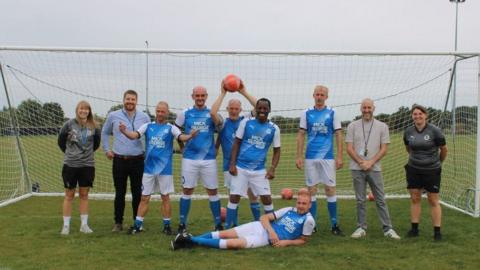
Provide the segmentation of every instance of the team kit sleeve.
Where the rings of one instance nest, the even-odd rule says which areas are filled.
[[[333,118],[333,128],[335,131],[338,130],[342,129],[341,122],[336,111],[332,109],[334,113]]]
[[[275,219],[279,219],[280,218],[288,212],[288,211],[293,210],[293,207],[285,207],[283,208],[282,208],[278,210],[277,210],[273,213],[275,217]]]
[[[145,133],[149,124],[150,123],[146,123],[144,124],[138,128],[136,132],[139,134],[139,137],[142,137]]]
[[[315,227],[315,222],[312,216],[310,215],[309,215],[306,220],[303,226],[302,234],[305,236],[311,236]]]
[[[240,123],[235,135],[237,139],[243,139],[246,123],[248,121],[247,119],[243,119]]]
[[[172,125],[171,132],[175,139],[176,139],[182,134],[180,130],[177,126]]]
[[[281,141],[280,130],[278,126],[276,124],[275,127],[275,132],[273,140],[273,147],[275,148],[279,148],[281,145]]]
[[[185,110],[184,110],[178,114],[177,113],[177,117],[175,121],[175,125],[179,127],[183,127],[183,126],[185,122]]]
[[[302,129],[307,130],[306,112],[306,110],[302,112],[300,116],[300,121],[299,128]]]

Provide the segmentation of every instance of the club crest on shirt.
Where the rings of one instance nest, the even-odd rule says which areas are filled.
[[[427,133],[424,137],[425,142],[426,141],[430,141],[431,138],[430,137]]]

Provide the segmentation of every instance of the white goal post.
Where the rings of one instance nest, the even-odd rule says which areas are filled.
[[[111,108],[121,106],[123,91],[134,88],[139,94],[139,109],[154,113],[155,104],[161,100],[169,102],[172,116],[193,104],[190,96],[193,86],[204,85],[208,91],[207,105],[211,105],[220,92],[220,82],[226,74],[233,73],[242,78],[249,92],[257,98],[266,97],[272,101],[271,120],[279,125],[282,133],[282,155],[276,178],[271,183],[274,195],[287,186],[296,189],[305,185],[303,172],[295,168],[295,140],[300,113],[313,105],[312,92],[316,84],[323,84],[331,90],[326,104],[333,107],[341,118],[343,127],[360,115],[360,100],[368,97],[374,99],[376,107],[375,116],[389,125],[391,140],[387,154],[382,161],[387,196],[407,197],[403,166],[408,159],[402,139],[403,130],[412,123],[409,110],[413,104],[421,104],[427,107],[430,113],[429,121],[441,127],[446,135],[449,154],[443,166],[441,194],[442,203],[476,217],[480,216],[480,158],[479,121],[480,88],[479,84],[480,52],[438,52],[434,53],[380,52],[308,52],[192,51],[129,49],[0,47],[0,64],[2,68],[2,82],[0,92],[0,205],[30,194],[62,194],[61,168],[63,155],[56,145],[56,135],[63,122],[74,116],[74,108],[79,100],[88,100],[100,126]],[[111,164],[99,149],[96,155],[96,176],[92,192],[95,196],[112,194]],[[344,168],[337,172],[337,190],[341,197],[353,196],[348,154],[344,153]],[[174,174],[176,191],[180,192],[179,173],[180,163],[179,155],[175,155]],[[244,110],[251,110],[250,104],[237,93],[229,94],[221,109],[225,109],[228,98],[241,98]],[[220,155],[218,159],[220,190],[225,195]],[[203,194],[200,188],[196,193]]]

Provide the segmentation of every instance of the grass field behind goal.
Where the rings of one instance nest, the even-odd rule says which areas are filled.
[[[145,222],[146,232],[138,235],[116,234],[111,232],[113,205],[113,201],[91,201],[90,210],[90,224],[95,233],[89,235],[79,234],[78,197],[75,201],[71,232],[70,236],[62,237],[59,233],[62,225],[61,210],[62,197],[33,197],[0,209],[0,269],[337,269],[480,269],[480,220],[445,208],[443,226],[444,241],[438,243],[433,242],[431,224],[427,205],[423,204],[423,215],[420,227],[421,235],[418,239],[403,239],[399,241],[384,238],[378,220],[374,203],[368,202],[368,215],[369,227],[367,239],[354,240],[347,236],[355,230],[355,204],[353,200],[339,200],[339,218],[341,226],[347,235],[346,237],[336,237],[329,232],[325,202],[320,200],[318,230],[306,246],[277,249],[270,247],[256,249],[232,251],[209,249],[201,247],[189,250],[170,251],[169,241],[174,237],[161,234],[161,220],[158,210],[159,202],[152,202]],[[194,234],[202,233],[212,228],[213,224],[207,200],[199,200],[193,202],[189,218],[189,230]],[[407,199],[388,200],[394,227],[403,237],[409,228],[409,203]],[[243,200],[240,209],[240,222],[248,222],[251,216],[247,202]],[[173,227],[178,225],[178,200],[173,205]],[[276,200],[275,209],[292,204],[295,202]],[[125,215],[127,221],[132,214],[128,203]]]

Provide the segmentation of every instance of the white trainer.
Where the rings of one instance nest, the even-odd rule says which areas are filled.
[[[66,225],[64,225],[61,231],[61,235],[69,235],[70,229],[70,227]]]
[[[384,233],[384,236],[388,238],[399,240],[402,238],[392,229],[390,229]]]
[[[364,229],[360,227],[358,228],[352,233],[351,238],[353,238],[358,239],[366,236],[366,230],[364,230]]]
[[[93,233],[93,230],[87,225],[89,224],[83,224],[82,226],[81,224],[80,231],[81,232],[87,234]]]

